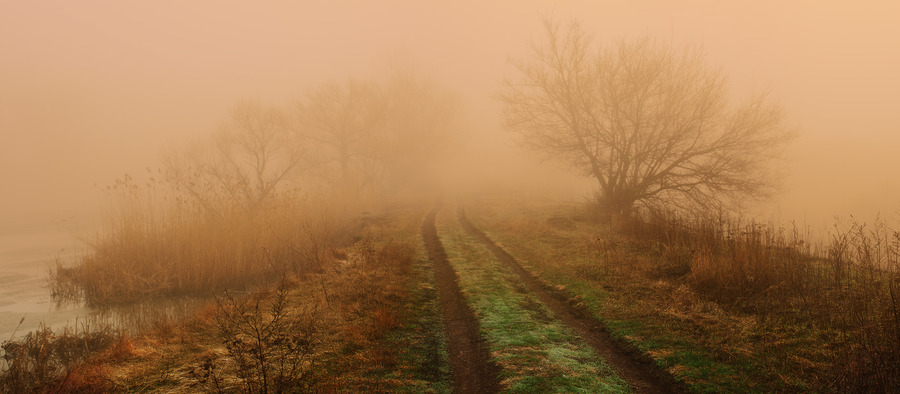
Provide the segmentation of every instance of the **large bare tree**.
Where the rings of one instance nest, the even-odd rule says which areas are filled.
[[[623,40],[607,47],[596,47],[576,21],[564,26],[548,20],[544,22],[546,42],[532,44],[530,56],[512,62],[518,71],[517,78],[506,80],[500,96],[505,127],[521,136],[522,143],[567,163],[595,179],[599,185],[598,203],[612,214],[630,215],[635,207],[707,207],[736,202],[743,198],[764,196],[774,189],[768,162],[792,136],[784,127],[782,109],[768,101],[766,95],[754,95],[738,106],[729,106],[725,78],[720,72],[707,66],[700,50],[690,47],[680,48],[653,39]]]

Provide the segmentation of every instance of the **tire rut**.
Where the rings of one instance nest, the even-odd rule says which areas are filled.
[[[653,361],[629,345],[621,343],[612,338],[601,322],[591,316],[589,311],[572,306],[565,297],[546,288],[544,283],[529,271],[522,267],[518,261],[468,220],[461,204],[457,208],[457,217],[461,225],[468,234],[488,247],[494,255],[516,273],[527,287],[534,294],[552,311],[556,318],[572,329],[615,369],[621,378],[628,382],[637,393],[678,393],[689,392],[684,384],[676,381],[672,376],[655,365]]]
[[[454,393],[495,393],[500,391],[499,368],[491,362],[488,348],[480,334],[478,322],[472,310],[467,303],[458,285],[458,277],[448,261],[445,250],[438,236],[435,223],[435,217],[440,208],[439,202],[425,217],[422,227],[422,236],[430,260],[433,266],[445,328]]]

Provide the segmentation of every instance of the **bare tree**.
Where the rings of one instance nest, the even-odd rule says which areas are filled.
[[[382,192],[415,183],[425,176],[434,157],[448,139],[457,111],[455,97],[434,85],[432,81],[419,75],[413,67],[406,65],[394,65],[386,78],[369,81],[349,79],[346,83],[329,82],[310,90],[294,108],[301,133],[313,144],[320,147],[321,161],[326,164],[326,176],[341,180],[340,185],[345,192],[355,195],[363,191]]]
[[[434,176],[433,166],[453,140],[453,132],[458,126],[459,105],[457,97],[408,63],[397,63],[390,66],[388,74],[381,83],[384,100],[387,106],[385,121],[375,146],[377,156],[384,164],[387,187],[394,189],[422,187],[430,182],[428,178]]]
[[[288,119],[280,110],[251,102],[240,102],[233,108],[228,119],[218,130],[210,141],[204,141],[185,150],[168,154],[166,160],[168,181],[203,206],[206,210],[218,213],[228,209],[241,208],[252,213],[263,207],[279,191],[296,180],[304,165],[304,151],[289,125]]]
[[[768,101],[766,95],[756,95],[735,109],[728,106],[725,78],[721,73],[707,67],[701,51],[689,47],[682,49],[650,39],[623,41],[608,47],[596,48],[576,21],[563,28],[548,19],[544,24],[547,40],[544,44],[533,44],[530,56],[513,62],[519,73],[517,79],[507,80],[499,98],[502,104],[505,127],[519,135],[522,143],[563,161],[597,180],[599,187],[598,201],[612,214],[630,215],[635,207],[677,206],[682,207],[706,207],[737,202],[741,198],[764,196],[774,189],[766,160],[776,156],[792,135],[783,127],[783,110]]]
[[[375,140],[378,129],[382,127],[385,117],[385,107],[379,87],[371,83],[351,79],[343,84],[335,82],[326,83],[309,91],[305,98],[295,105],[295,115],[303,135],[317,145],[324,148],[320,160],[327,164],[336,165],[343,190],[348,193],[355,194],[377,178],[380,168],[371,148]]]

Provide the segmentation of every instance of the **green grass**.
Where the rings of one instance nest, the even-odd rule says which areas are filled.
[[[450,261],[459,276],[459,284],[468,302],[479,319],[482,331],[486,338],[494,361],[502,368],[501,381],[506,390],[513,392],[628,392],[628,386],[590,347],[554,318],[549,310],[520,284],[517,276],[496,259],[487,248],[468,236],[445,210],[438,218],[438,231]]]

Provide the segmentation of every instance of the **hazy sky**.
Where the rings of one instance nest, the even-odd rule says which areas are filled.
[[[280,105],[301,94],[306,87],[328,79],[367,75],[391,53],[408,52],[422,68],[459,93],[472,120],[472,133],[491,136],[495,146],[510,151],[499,125],[498,106],[491,98],[510,69],[506,59],[524,54],[532,37],[540,39],[540,15],[552,15],[562,21],[576,16],[600,43],[648,34],[703,45],[711,65],[723,69],[737,98],[765,88],[786,107],[789,122],[801,131],[792,148],[787,190],[772,210],[798,219],[880,211],[891,216],[900,209],[900,75],[900,2],[778,1],[731,2],[715,1],[346,1],[155,1],[151,2],[85,1],[64,2],[0,0],[0,221],[24,212],[59,215],[92,209],[98,197],[94,185],[107,185],[120,175],[155,166],[164,146],[181,143],[211,131],[238,99],[253,98]],[[511,158],[496,171],[520,165]]]

